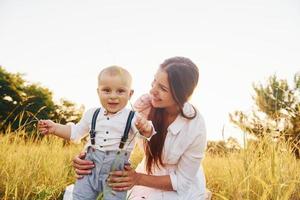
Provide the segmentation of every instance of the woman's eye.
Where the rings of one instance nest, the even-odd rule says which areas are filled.
[[[167,90],[165,89],[166,88],[160,87],[162,91],[167,92]]]

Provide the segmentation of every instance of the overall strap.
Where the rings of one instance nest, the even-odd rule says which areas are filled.
[[[131,127],[131,123],[134,116],[135,111],[134,113],[134,111],[130,111],[130,112],[127,119],[126,126],[124,131],[123,136],[120,143],[119,148],[122,149],[123,149],[124,145],[126,142],[127,141],[129,132]]]
[[[97,108],[94,113],[93,116],[91,126],[90,133],[89,131],[90,135],[91,143],[93,145],[95,145],[95,138],[96,130],[95,132],[96,120],[98,115],[100,111],[100,108]]]

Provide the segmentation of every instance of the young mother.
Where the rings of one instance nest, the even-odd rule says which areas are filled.
[[[145,199],[152,200],[176,200],[199,200],[205,198],[205,178],[200,163],[203,158],[206,144],[206,131],[204,121],[198,110],[188,102],[189,97],[191,96],[198,82],[199,72],[197,67],[190,59],[183,57],[172,57],[163,62],[155,75],[149,95],[143,95],[135,104],[135,109],[141,114],[152,121],[157,133],[152,137],[150,141],[140,141],[146,155],[135,170],[128,166],[126,166],[124,171],[113,171],[108,180],[113,189],[118,191],[129,190],[130,199],[135,200]],[[93,166],[91,162],[84,159],[85,154],[80,154],[74,158],[73,165],[79,178],[88,173]]]

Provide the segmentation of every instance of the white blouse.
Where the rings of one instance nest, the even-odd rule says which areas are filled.
[[[141,186],[134,186],[128,195],[133,200],[147,199],[150,200],[169,200],[173,199],[184,200],[195,200],[204,199],[206,187],[205,182],[205,177],[201,165],[201,160],[203,159],[206,145],[206,133],[205,122],[197,109],[197,114],[195,118],[190,120],[178,115],[174,122],[167,129],[168,132],[165,141],[162,158],[165,166],[160,168],[154,167],[153,174],[157,176],[162,175],[170,175],[172,186],[175,191],[167,191]],[[146,96],[142,96],[140,101],[136,105],[137,111],[141,110],[146,116],[148,111],[143,104],[149,104]],[[194,110],[190,103],[186,103],[184,106],[183,111],[187,116],[193,116]],[[145,157],[135,171],[146,174],[146,168]]]

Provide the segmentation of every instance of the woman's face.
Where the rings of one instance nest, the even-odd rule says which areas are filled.
[[[160,68],[155,75],[154,78],[154,79],[151,85],[152,87],[150,91],[151,96],[152,98],[151,102],[153,107],[159,108],[176,109],[177,107],[177,105],[174,99],[173,99],[168,80],[168,75],[164,70],[160,70]]]

